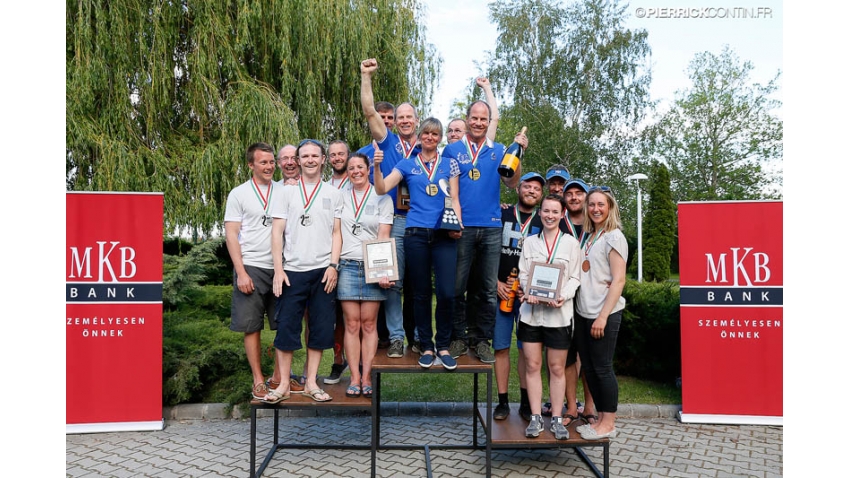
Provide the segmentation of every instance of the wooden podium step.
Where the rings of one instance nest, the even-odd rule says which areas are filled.
[[[568,427],[570,438],[566,440],[557,440],[549,430],[551,418],[543,417],[544,423],[544,429],[537,438],[527,438],[524,433],[528,423],[518,414],[519,404],[511,404],[511,412],[505,420],[492,420],[492,438],[491,443],[494,448],[521,448],[525,447],[540,448],[572,447],[579,446],[597,446],[609,442],[608,438],[597,440],[584,440],[574,428],[585,423],[581,420],[574,421]],[[482,417],[486,416],[486,405],[479,405],[478,410]]]

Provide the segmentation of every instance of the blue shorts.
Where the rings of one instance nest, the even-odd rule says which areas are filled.
[[[514,328],[518,321],[519,301],[516,301],[514,311],[510,313],[506,313],[497,307],[496,314],[493,343],[493,348],[497,351],[511,348]],[[517,348],[522,350],[522,342],[517,339]]]
[[[365,281],[365,272],[364,263],[360,261],[341,259],[340,264],[339,279],[337,289],[337,300],[342,301],[382,301],[386,300],[386,295],[383,289],[376,283],[367,284]]]
[[[333,348],[334,344],[333,335],[336,318],[335,308],[336,296],[336,289],[330,293],[325,292],[322,280],[327,268],[321,268],[304,272],[286,271],[291,286],[284,285],[282,293],[278,299],[275,314],[277,322],[277,332],[274,342],[275,349],[291,351],[302,349],[301,337],[303,317],[309,300],[310,310],[308,317],[309,334],[307,347],[311,349],[325,350]]]

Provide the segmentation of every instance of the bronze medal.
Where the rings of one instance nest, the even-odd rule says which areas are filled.
[[[582,269],[584,272],[588,272],[590,268],[590,263],[587,259],[583,261],[582,265]]]
[[[426,193],[430,196],[435,196],[438,194],[439,190],[436,184],[429,184],[426,188]]]
[[[476,168],[472,168],[469,172],[468,174],[469,178],[475,181],[479,180],[481,175],[479,170]]]

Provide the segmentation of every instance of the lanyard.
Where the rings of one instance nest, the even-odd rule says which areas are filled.
[[[356,199],[356,192],[354,188],[351,188],[352,194],[352,206],[354,210],[355,222],[358,223],[364,209],[363,207],[366,202],[371,194],[372,190],[371,184],[369,184],[365,193],[362,200],[358,206]]]
[[[252,183],[255,194],[263,207],[264,213],[268,215],[268,209],[269,209],[272,187],[271,183],[269,183],[265,198],[263,196],[258,184],[252,176]]]
[[[306,189],[306,185],[303,180],[299,180],[300,185],[301,183],[301,188],[298,189],[301,194],[302,200],[304,203],[304,213],[306,214],[313,205],[313,200],[315,197],[317,192],[321,189],[322,181],[319,181],[314,188],[311,194],[307,197]]]

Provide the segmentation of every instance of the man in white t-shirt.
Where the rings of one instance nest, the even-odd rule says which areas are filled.
[[[261,332],[264,326],[263,317],[267,315],[271,329],[277,329],[274,313],[275,298],[273,294],[272,283],[274,273],[271,246],[272,218],[270,214],[271,203],[280,190],[274,182],[275,160],[273,147],[265,143],[254,143],[247,150],[246,156],[248,168],[252,171],[252,178],[232,190],[227,197],[225,216],[225,236],[227,249],[233,263],[234,271],[230,329],[237,332],[243,332],[246,354],[253,376],[252,396],[256,399],[263,399],[268,392],[261,366]],[[272,380],[279,383],[280,377],[276,366]]]
[[[301,323],[308,300],[310,311],[308,322],[310,331],[307,342],[307,370],[304,393],[316,401],[327,401],[333,399],[317,385],[317,373],[323,350],[332,348],[339,260],[342,246],[341,219],[343,208],[343,196],[339,191],[321,178],[322,168],[326,159],[324,146],[316,140],[304,140],[299,145],[297,153],[301,167],[301,177],[296,185],[284,187],[272,206],[272,255],[274,262],[273,292],[278,298],[275,314],[278,327],[274,343],[281,375],[288,376],[291,370],[293,351],[301,349]],[[288,382],[266,395],[265,401],[276,403],[289,397],[291,390]]]

